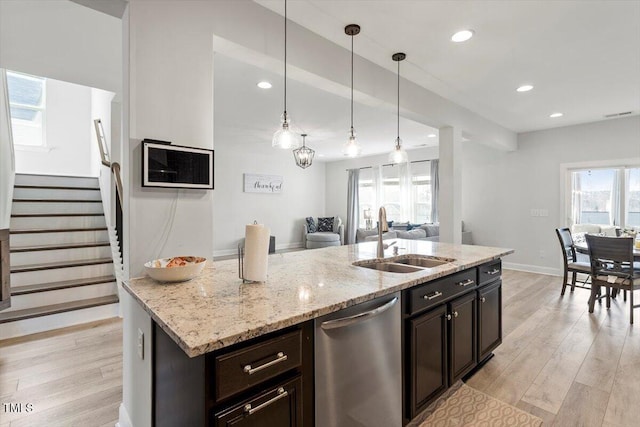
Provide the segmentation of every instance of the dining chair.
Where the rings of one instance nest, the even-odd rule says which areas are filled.
[[[605,237],[585,235],[591,262],[592,291],[589,301],[589,312],[593,313],[595,301],[598,299],[596,295],[598,289],[602,286],[606,286],[607,308],[610,308],[610,300],[609,296],[611,288],[621,290],[629,290],[630,314],[630,323],[633,324],[634,314],[633,310],[640,307],[640,304],[634,305],[634,290],[640,289],[640,269],[634,269],[633,239],[624,237]]]
[[[589,278],[585,279],[581,285],[576,284],[577,280],[577,274],[582,273],[589,276],[591,272],[590,264],[587,262],[578,261],[574,244],[570,229],[568,228],[558,228],[556,231],[562,250],[564,269],[563,283],[561,292],[561,296],[565,294],[565,289],[568,285],[568,274],[572,273],[571,286],[571,293],[577,287],[585,289],[592,289],[588,286],[585,286]]]

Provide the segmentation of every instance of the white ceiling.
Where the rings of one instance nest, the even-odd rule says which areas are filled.
[[[363,31],[355,39],[356,54],[393,71],[395,67],[390,54],[399,51],[407,52],[407,60],[403,62],[402,76],[515,132],[521,132],[602,120],[607,114],[631,111],[635,114],[640,113],[640,0],[550,1],[504,0],[487,1],[347,0],[297,0],[288,2],[288,15],[291,20],[350,50],[350,40],[343,29],[346,24],[358,23]],[[450,41],[450,35],[461,29],[474,29],[475,37],[468,42],[456,44]],[[260,4],[283,15],[283,0],[254,0]],[[526,83],[534,85],[534,89],[526,93],[516,93],[515,88]],[[564,117],[552,119],[548,116],[555,112],[564,112]],[[356,126],[364,131],[366,127],[362,124]]]
[[[230,141],[251,146],[253,151],[271,150],[271,137],[278,128],[283,107],[283,75],[267,71],[263,68],[250,65],[216,52],[214,62],[214,115],[216,140],[226,143]],[[350,100],[291,79],[287,81],[288,110],[293,128],[297,133],[308,133],[307,145],[316,151],[316,160],[327,161],[343,159],[342,146],[347,139],[350,122]],[[355,102],[354,107],[354,125],[364,156],[390,152],[393,148],[396,135],[396,115],[383,108],[365,105]],[[438,145],[437,130],[420,123],[400,117],[400,134],[407,150]],[[269,81],[274,86],[270,89],[260,89],[255,85],[261,81]],[[437,137],[428,137],[432,133]]]

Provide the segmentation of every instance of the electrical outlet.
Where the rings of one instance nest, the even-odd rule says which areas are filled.
[[[531,217],[535,217],[539,216],[538,210],[536,209],[531,209],[530,212]]]
[[[544,217],[548,217],[548,209],[540,209],[539,212],[540,215],[538,216]]]
[[[138,328],[137,345],[137,349],[138,355],[142,361],[143,359],[144,361],[144,334],[142,330]]]

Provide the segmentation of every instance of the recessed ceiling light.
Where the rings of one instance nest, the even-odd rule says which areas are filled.
[[[258,83],[257,82],[257,86],[262,89],[270,89],[272,86],[272,84],[266,81],[262,81]]]
[[[463,42],[468,40],[472,38],[474,34],[474,30],[461,30],[452,35],[451,40],[454,42]]]
[[[562,117],[563,115],[563,113],[557,112],[555,113],[551,113],[549,117],[551,118],[555,118]]]
[[[517,92],[527,92],[533,89],[533,87],[534,86],[526,84],[528,85],[523,85],[517,88]]]
[[[429,134],[426,136],[429,138],[435,138],[437,135],[433,133]]]

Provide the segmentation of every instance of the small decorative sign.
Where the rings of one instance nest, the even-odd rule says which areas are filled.
[[[252,174],[244,173],[244,192],[263,193],[282,193],[283,177],[275,175],[266,175]]]

